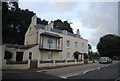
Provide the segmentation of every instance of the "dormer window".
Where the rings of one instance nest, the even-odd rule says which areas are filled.
[[[63,34],[67,35],[67,31],[65,30],[63,30]]]

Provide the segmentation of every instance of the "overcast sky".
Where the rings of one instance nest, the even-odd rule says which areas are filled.
[[[107,34],[118,34],[118,3],[116,2],[19,2],[19,4],[20,8],[25,9],[29,9],[29,10],[34,12],[39,17],[42,19],[48,20],[49,21],[53,20],[60,19],[64,21],[65,20],[69,20],[67,21],[72,22],[71,26],[73,29],[74,33],[76,33],[76,30],[79,29],[80,31],[81,36],[85,39],[87,39],[92,46],[93,51],[96,52],[96,46],[100,38],[101,37]]]

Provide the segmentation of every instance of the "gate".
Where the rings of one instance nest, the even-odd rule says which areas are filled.
[[[37,60],[30,60],[30,68],[37,68]]]

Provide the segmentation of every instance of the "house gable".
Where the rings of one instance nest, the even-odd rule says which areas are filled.
[[[30,44],[37,44],[37,31],[36,26],[37,16],[35,14],[32,18],[32,20],[30,26],[29,26],[27,31],[25,35],[25,42],[24,43],[25,45]],[[31,38],[32,38],[32,39],[31,40]]]

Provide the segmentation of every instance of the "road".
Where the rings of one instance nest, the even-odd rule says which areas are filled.
[[[102,64],[96,63],[86,64],[74,66],[64,67],[60,68],[48,69],[43,70],[39,69],[31,70],[15,70],[3,71],[3,77],[2,75],[3,80],[6,79],[115,79],[113,80],[120,78],[120,73],[118,69],[120,69],[120,64],[119,62],[115,62],[111,64]]]

